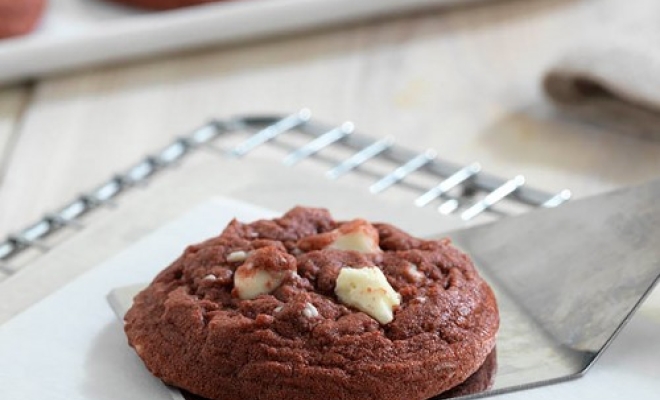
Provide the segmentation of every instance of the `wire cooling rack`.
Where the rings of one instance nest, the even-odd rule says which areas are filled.
[[[357,132],[353,123],[347,122],[337,125],[329,125],[313,119],[310,109],[303,109],[289,116],[242,116],[219,120],[213,120],[170,144],[160,151],[143,159],[125,172],[117,174],[94,189],[81,195],[61,208],[46,215],[35,223],[0,242],[0,269],[10,274],[16,271],[5,264],[26,249],[35,248],[41,251],[48,251],[50,247],[43,239],[63,229],[83,229],[81,218],[96,209],[114,202],[116,198],[136,185],[145,183],[164,170],[179,163],[190,153],[201,147],[208,147],[227,157],[244,158],[265,145],[285,150],[282,162],[292,167],[308,159],[327,164],[326,179],[339,179],[348,174],[359,174],[374,180],[367,189],[376,196],[395,187],[410,191],[415,194],[412,206],[423,207],[436,207],[439,215],[455,216],[467,221],[487,213],[501,216],[520,212],[526,208],[555,207],[570,199],[572,193],[568,190],[550,193],[528,186],[523,175],[503,178],[484,172],[478,161],[465,166],[443,161],[435,150],[414,151],[396,144],[393,136],[376,139]]]

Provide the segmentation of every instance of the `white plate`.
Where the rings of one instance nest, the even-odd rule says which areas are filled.
[[[163,12],[147,12],[109,3],[102,0],[51,0],[40,27],[32,34],[20,38],[0,40],[0,82],[39,76],[76,67],[92,65],[144,56],[164,53],[170,51],[212,44],[251,39],[373,17],[387,15],[453,3],[457,0],[248,0],[225,2]]]

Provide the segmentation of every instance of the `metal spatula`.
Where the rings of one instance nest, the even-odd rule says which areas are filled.
[[[491,393],[507,391],[579,377],[594,363],[623,327],[660,278],[660,180],[645,185],[573,202],[555,209],[541,210],[488,225],[449,233],[455,244],[468,253],[496,291],[501,310],[501,327],[497,344],[499,369]]]
[[[660,180],[644,185],[570,203],[555,209],[540,210],[487,225],[448,233],[457,246],[466,251],[495,290],[501,313],[501,326],[497,342],[497,371],[491,388],[477,395],[481,396],[521,389],[579,377],[594,363],[632,315],[660,278]],[[110,295],[110,302],[118,315],[124,315],[140,286],[115,290]]]

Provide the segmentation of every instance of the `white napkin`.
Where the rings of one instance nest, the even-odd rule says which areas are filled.
[[[638,26],[623,25],[618,29],[605,31],[594,25],[594,38],[573,49],[549,69],[544,80],[544,87],[549,97],[565,111],[572,115],[595,124],[607,126],[621,132],[649,139],[660,140],[660,46],[660,30],[657,23],[641,20]],[[655,7],[648,13],[658,15],[660,7]]]

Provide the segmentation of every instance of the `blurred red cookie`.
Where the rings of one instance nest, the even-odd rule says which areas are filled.
[[[21,35],[31,32],[34,29],[42,14],[46,4],[46,0],[0,0],[0,38],[4,38]]]
[[[156,10],[164,10],[173,9],[216,2],[227,1],[225,0],[108,0],[115,2],[142,8]]]

